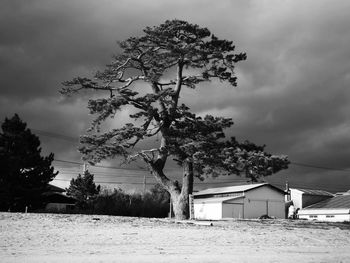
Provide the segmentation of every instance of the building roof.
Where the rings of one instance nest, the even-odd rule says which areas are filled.
[[[350,195],[350,190],[349,190],[345,192],[338,192],[335,194],[336,196],[341,195]]]
[[[65,192],[65,189],[61,188],[51,184],[49,184],[47,185],[45,190],[49,192]]]
[[[295,189],[300,191],[304,193],[303,194],[309,195],[324,196],[335,196],[331,193],[323,190],[304,189],[298,188],[292,188],[290,189]]]
[[[232,200],[239,199],[245,196],[241,195],[239,196],[222,197],[200,198],[198,198],[194,199],[194,203],[198,203],[203,202],[208,203],[222,203],[226,201]]]
[[[346,209],[350,209],[350,195],[344,195],[342,196],[336,196],[332,198],[324,200],[315,204],[309,206],[303,209],[337,209],[341,208]]]
[[[267,186],[275,189],[279,191],[284,193],[284,191],[267,183],[258,183],[260,184],[255,184],[241,185],[225,187],[215,188],[211,188],[204,190],[198,192],[194,194],[194,196],[213,195],[217,194],[234,193],[246,192],[263,186]]]

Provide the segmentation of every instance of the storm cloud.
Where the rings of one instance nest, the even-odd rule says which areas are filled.
[[[290,169],[271,177],[271,181],[281,185],[286,180],[300,187],[316,187],[333,191],[350,189],[350,161],[350,119],[349,115],[350,85],[350,20],[349,15],[350,1],[278,1],[233,1],[225,0],[214,2],[205,0],[179,1],[103,0],[99,1],[85,0],[59,1],[34,0],[30,1],[6,0],[0,2],[0,118],[10,117],[16,112],[33,129],[66,136],[74,140],[88,128],[90,118],[86,106],[86,98],[64,100],[59,93],[62,82],[76,76],[90,77],[109,63],[113,54],[118,53],[116,42],[131,36],[140,34],[145,26],[157,25],[168,19],[178,18],[207,27],[217,36],[235,42],[237,51],[247,53],[248,59],[237,65],[238,87],[234,88],[213,82],[203,85],[196,90],[186,90],[181,98],[195,113],[232,117],[235,124],[228,132],[228,136],[235,136],[241,140],[248,139],[259,144],[266,144],[268,152],[288,155],[292,163]],[[80,156],[76,151],[77,144],[60,142],[58,138],[41,135],[44,153],[54,152],[57,159],[79,161]],[[314,167],[306,167],[297,164],[306,164]]]

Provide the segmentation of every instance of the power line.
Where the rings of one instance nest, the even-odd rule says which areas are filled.
[[[147,169],[143,168],[125,168],[117,167],[107,166],[99,165],[95,165],[91,167],[107,168],[109,169],[124,170],[131,170],[144,171],[148,171]]]
[[[306,189],[315,189],[315,187],[319,188],[320,189],[326,189],[329,191],[343,191],[344,187],[339,186],[335,186],[323,185],[312,183],[312,185],[297,183],[290,182],[291,187],[301,188]],[[220,185],[224,186],[228,184],[237,183],[246,183],[246,180],[231,180],[233,181],[211,182],[194,182],[194,186],[207,186]],[[97,177],[96,177],[96,183],[105,184],[137,185],[141,185],[145,183],[144,182],[140,182],[120,181],[110,181],[98,180],[103,178]],[[283,183],[270,181],[268,182],[270,183],[277,186],[283,189],[285,185]],[[72,180],[68,179],[63,179],[58,178],[53,180],[70,182]],[[129,178],[131,177],[125,176],[118,176],[114,179]],[[152,185],[156,184],[156,182],[148,182],[147,185]],[[142,176],[138,176],[137,180],[138,179],[142,179]],[[151,177],[148,179],[155,180],[155,178]],[[136,180],[136,177],[132,177],[135,178]]]
[[[45,131],[37,129],[31,129],[40,135],[59,139],[75,143],[79,143],[79,137],[74,137],[57,133]],[[331,171],[350,172],[350,169],[335,168],[317,165],[308,164],[299,162],[290,162],[291,165],[309,168],[327,170]],[[95,177],[100,179],[105,178],[111,178],[108,176],[116,176],[116,178],[124,178],[141,177],[142,175],[136,174],[120,175],[116,175],[99,172],[94,171],[93,173],[97,176]],[[121,171],[138,171],[142,172],[149,171],[146,169],[125,168],[110,166],[98,165],[94,165],[93,168],[98,168],[113,169]],[[239,181],[215,182],[200,182],[194,183],[197,185],[222,185],[242,182],[246,182],[244,179]],[[305,188],[305,189],[317,187],[331,189],[335,189],[339,190],[342,188],[333,187],[312,183],[312,187],[308,186],[304,184],[300,184],[296,183],[295,187]],[[112,182],[102,181],[97,183],[123,184],[144,184],[144,182],[137,183],[133,182]],[[53,161],[64,163],[78,165],[83,165],[83,163],[79,162],[64,160],[60,160],[56,159]],[[63,173],[68,174],[75,174],[75,171],[62,171]],[[54,180],[69,181],[62,179],[56,179]],[[154,179],[153,175],[147,177]],[[281,185],[284,186],[282,183],[277,185]],[[100,175],[107,175],[104,177]],[[152,184],[151,182],[146,184]],[[278,183],[272,183],[276,185]],[[79,173],[79,171],[76,172]]]
[[[115,171],[113,170],[109,171],[90,169],[88,169],[90,173],[98,175],[115,176],[117,176],[121,174],[122,173],[123,174],[132,176],[133,175],[137,176],[139,175],[148,174],[150,173],[146,170],[137,170],[119,169]],[[64,167],[62,168],[56,168],[59,172],[66,173],[81,173],[82,171],[82,170],[78,168],[74,169],[68,169]]]
[[[143,174],[135,175],[120,175],[102,176],[98,174],[92,173],[94,175],[95,179],[106,179],[123,178],[128,178],[132,179],[133,178],[143,178],[144,176]],[[76,176],[78,175],[78,171],[77,173],[69,173],[63,172],[62,174],[74,176]],[[150,179],[156,178],[155,177],[147,175],[145,176]]]
[[[303,167],[319,169],[336,171],[349,172],[350,172],[350,169],[332,168],[331,167],[319,166],[308,164],[297,162],[290,162],[290,164]],[[110,166],[97,165],[93,165],[92,167],[105,168],[109,169],[126,170],[149,171],[147,169],[143,168],[125,168]],[[54,161],[58,162],[74,164],[81,165],[83,165],[83,163],[71,161],[55,159]],[[173,168],[171,169],[165,169],[168,170],[173,170],[177,168]]]
[[[135,175],[131,176],[127,175],[120,175],[112,177],[113,176],[104,177],[106,176],[101,176],[93,174],[94,175],[94,179],[110,179],[127,178],[131,179],[136,178],[142,178],[145,176],[141,175]],[[72,174],[65,173],[63,174],[70,175],[78,175],[75,173],[70,173]],[[151,176],[147,176],[147,178],[151,179],[155,178]]]
[[[70,164],[83,165],[83,163],[71,161],[63,160],[54,159],[53,161],[55,162],[70,163]]]
[[[124,174],[120,175],[114,174],[109,174],[97,172],[92,172],[92,173],[95,177],[96,180],[103,179],[111,179],[130,178],[130,179],[137,178],[144,178],[146,175],[146,178],[153,180],[155,180],[155,177],[151,175],[139,174]],[[202,185],[215,185],[219,184],[238,183],[247,182],[247,180],[243,179],[235,179],[237,180],[223,181],[208,182],[198,181],[200,182],[195,182],[195,184]],[[62,173],[68,175],[76,175],[81,171],[63,171],[61,170]],[[62,180],[66,180],[64,179],[59,179]]]
[[[45,131],[37,129],[31,129],[31,130],[44,136],[45,136],[66,140],[72,142],[79,142],[79,140],[78,139],[71,136],[61,134],[52,132]],[[290,162],[290,164],[297,166],[305,167],[310,168],[328,170],[335,171],[350,172],[350,169],[335,168],[322,166],[309,164],[297,162]],[[99,165],[94,166],[97,167],[115,169],[122,169],[124,168],[114,167],[105,166]],[[74,164],[78,164],[82,165],[81,163],[68,161],[58,160],[56,160],[56,161]]]
[[[110,166],[104,166],[96,165],[91,167],[113,169],[121,171],[131,171],[148,172],[148,170],[144,170],[132,168],[125,168]],[[307,167],[311,166],[312,168],[327,169],[335,170],[331,168],[323,167],[313,166],[301,163],[294,163],[292,164],[303,166],[307,166]],[[100,177],[99,175],[107,175],[126,178],[128,177],[124,176],[99,172],[94,171],[93,173]],[[234,183],[234,182],[230,181],[226,182],[219,182],[203,183],[199,182],[198,184],[202,184],[211,185],[223,184]],[[83,163],[71,161],[54,159],[58,162],[68,163],[72,164],[83,165]],[[72,174],[79,173],[79,171],[62,171],[63,173],[68,174]],[[315,185],[313,182],[313,187],[328,188],[330,187],[327,185]],[[144,174],[129,174],[126,176],[133,177],[140,177]],[[311,186],[297,184],[296,187],[302,187],[307,188]],[[247,181],[243,179],[242,179],[238,181],[235,182],[243,182]],[[153,178],[153,176],[149,175],[148,174],[148,178]],[[344,169],[340,171],[348,171]]]
[[[95,183],[100,183],[117,184],[144,184],[144,182],[130,182],[122,181],[124,182],[118,181],[102,181],[96,180]],[[231,182],[200,182],[194,183],[194,186],[199,185],[209,185],[222,184],[233,183],[237,183],[240,181],[235,181]],[[53,179],[59,181],[64,181],[69,182],[72,180],[66,179]],[[156,183],[145,183],[148,185],[153,185]],[[154,177],[153,179],[155,179]],[[140,178],[141,180],[141,177]]]
[[[77,138],[75,138],[71,136],[60,134],[52,132],[45,131],[37,129],[31,129],[31,130],[44,136],[52,137],[66,140],[71,141],[77,142]],[[298,166],[313,168],[320,169],[330,170],[339,171],[343,171],[350,172],[350,170],[349,169],[333,168],[321,166],[314,165],[297,162],[291,162],[290,164]],[[107,167],[99,166],[105,168],[109,168],[111,167]],[[75,162],[69,162],[71,163],[72,163],[79,164]],[[64,161],[68,163],[69,161]]]
[[[99,183],[99,184],[103,183],[112,184],[135,184],[139,185],[140,184],[145,184],[142,182],[123,182],[107,181],[95,181],[95,183]],[[56,180],[61,181],[65,181],[69,182],[72,180],[64,179],[53,179]],[[145,183],[149,185],[153,185],[156,183]]]
[[[30,129],[33,131],[41,135],[49,137],[56,138],[64,140],[71,142],[79,142],[79,139],[74,137],[57,133],[45,131],[37,129]],[[350,172],[350,169],[335,168],[323,166],[309,164],[297,162],[290,162],[291,165],[310,168],[315,169],[319,169],[331,171]],[[123,170],[135,170],[139,171],[143,170],[144,171],[148,171],[145,169],[141,169],[125,168],[109,166],[97,165],[94,166],[94,167],[110,169]],[[68,163],[72,164],[83,165],[83,163],[76,162],[72,161],[60,160],[54,160],[57,162]]]
[[[70,136],[56,133],[45,131],[44,131],[37,129],[30,129],[33,131],[37,134],[48,137],[50,137],[65,140],[71,142],[79,142],[79,138],[75,138]]]
[[[350,170],[349,169],[333,168],[329,167],[321,166],[312,165],[303,163],[295,162],[291,162],[290,164],[298,166],[306,167],[311,168],[322,169],[326,170],[341,171],[350,172]]]
[[[138,168],[128,168],[126,167],[124,168],[112,166],[95,165],[90,166],[92,167],[103,168],[111,169],[122,170],[140,171],[147,171],[149,170]],[[74,164],[80,165],[84,165],[84,163],[71,161],[64,160],[54,159],[54,161],[58,162]]]

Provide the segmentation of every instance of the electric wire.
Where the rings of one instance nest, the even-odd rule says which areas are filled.
[[[67,141],[72,142],[79,143],[79,138],[74,137],[53,132],[45,131],[37,129],[30,129],[38,134],[43,136],[50,137]],[[343,172],[350,172],[350,169],[338,168],[324,166],[304,163],[302,162],[290,162],[290,165],[307,168],[322,170],[334,171]],[[95,165],[91,168],[100,168],[117,170],[124,171],[137,171],[148,172],[148,170],[144,168],[140,169],[141,168],[133,168],[123,167],[125,168],[120,167],[100,165]],[[297,187],[301,187],[306,189],[311,188],[318,187],[328,189],[339,189],[337,190],[344,189],[337,187],[333,186],[311,183],[309,183],[313,185],[311,186],[304,184],[292,183]],[[79,165],[84,165],[84,163],[80,162],[73,161],[67,160],[56,159],[53,161],[61,163]],[[234,183],[227,180],[227,182],[221,182],[201,183],[198,184],[206,184],[210,185],[217,184],[223,184]],[[145,176],[143,175],[136,174],[132,175],[127,175],[131,177],[135,176]],[[75,171],[71,171],[67,174],[75,175]],[[95,171],[92,173],[99,175],[103,173]],[[278,183],[270,182],[273,184],[282,186],[282,183]],[[153,176],[148,176],[147,174],[147,178],[153,178]],[[173,168],[167,170],[174,170],[177,168]],[[107,179],[109,174],[105,174]],[[129,183],[127,182],[119,182],[122,183]],[[102,183],[109,183],[107,182],[101,182]],[[142,182],[138,184],[143,184]],[[244,180],[240,181],[243,182]],[[127,176],[124,177],[127,178]]]

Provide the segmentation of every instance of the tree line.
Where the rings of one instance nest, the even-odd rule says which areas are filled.
[[[76,199],[76,207],[72,212],[76,213],[109,215],[124,216],[149,217],[167,217],[170,210],[170,196],[168,192],[158,184],[154,186],[148,191],[144,193],[127,193],[119,187],[112,190],[108,189],[101,189],[100,185],[96,185],[94,182],[94,175],[87,171],[85,171],[83,175],[78,174],[78,177],[71,180],[69,188],[67,188],[67,195]]]
[[[169,215],[170,207],[170,195],[163,189],[159,185],[150,190],[150,191],[143,194],[139,193],[135,193],[131,194],[126,193],[121,189],[115,189],[111,192],[107,190],[103,192],[92,202],[92,206],[90,212],[97,214],[110,215],[123,216],[146,217],[164,218]]]

